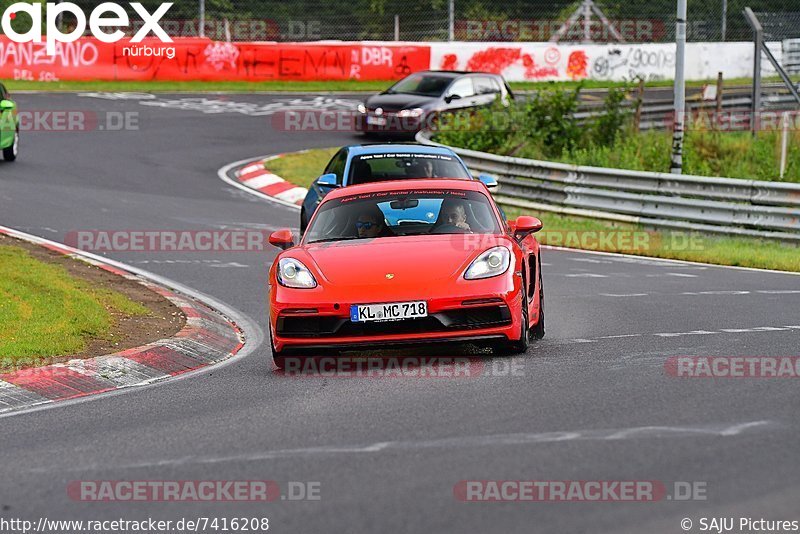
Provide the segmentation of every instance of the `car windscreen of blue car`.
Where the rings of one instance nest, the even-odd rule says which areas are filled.
[[[454,157],[442,154],[389,153],[381,154],[366,154],[353,157],[350,168],[348,185],[394,180],[400,180],[418,178],[459,178],[468,179],[472,178],[459,161]]]

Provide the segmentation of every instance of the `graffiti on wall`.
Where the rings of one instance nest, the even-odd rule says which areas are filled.
[[[168,47],[143,43],[140,54],[131,54],[130,50],[138,51],[137,46],[126,41],[111,44],[88,38],[65,44],[58,43],[55,54],[50,57],[44,54],[44,43],[16,43],[0,37],[0,75],[6,78],[29,80],[64,80],[97,79],[120,80],[241,80],[249,81],[286,80],[398,79],[412,72],[430,68],[430,50],[429,46],[409,46],[349,43],[327,45],[294,43],[228,43],[196,38],[177,40]]]
[[[641,78],[647,80],[673,79],[675,66],[675,46],[669,43],[623,44],[557,44],[541,42],[523,43],[486,43],[463,42],[459,43],[431,43],[431,68],[454,70],[481,70],[501,74],[509,81],[560,81],[590,79],[620,81]],[[686,79],[714,79],[721,70],[727,78],[749,76],[752,62],[752,43],[687,43]]]

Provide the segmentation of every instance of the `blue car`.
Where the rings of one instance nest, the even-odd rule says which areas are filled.
[[[448,148],[407,143],[386,143],[382,144],[352,145],[343,147],[334,155],[325,168],[324,173],[313,182],[304,200],[301,210],[300,228],[303,233],[320,202],[332,189],[371,182],[424,178],[457,178],[472,179],[472,175],[458,155]],[[489,187],[497,186],[496,179],[488,175],[481,175],[477,177]]]

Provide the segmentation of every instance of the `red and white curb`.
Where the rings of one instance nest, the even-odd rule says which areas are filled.
[[[185,326],[174,336],[120,352],[88,359],[74,359],[61,363],[0,374],[0,414],[64,401],[136,386],[142,386],[192,372],[231,359],[244,347],[244,336],[242,328],[215,308],[214,302],[207,304],[184,292],[178,292],[152,279],[159,278],[154,275],[145,278],[142,273],[136,274],[123,265],[79,250],[9,228],[0,226],[0,233],[30,242],[83,261],[115,274],[137,282],[165,297],[179,308],[188,317]]]
[[[242,185],[288,204],[301,205],[307,193],[307,189],[293,184],[268,170],[266,166],[268,162],[282,157],[283,153],[262,159],[248,164],[234,172],[235,176]]]

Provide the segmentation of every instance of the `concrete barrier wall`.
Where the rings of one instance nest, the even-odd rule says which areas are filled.
[[[483,70],[500,73],[509,81],[560,81],[585,79],[619,81],[641,77],[647,80],[673,79],[675,66],[675,44],[557,45],[545,43],[431,43],[431,67],[436,69]],[[725,78],[752,77],[754,45],[748,42],[724,43],[687,43],[686,77],[690,80],[714,79],[721,70]],[[780,42],[770,43],[770,49],[780,62],[782,48]],[[774,69],[764,60],[763,75],[775,75]]]

